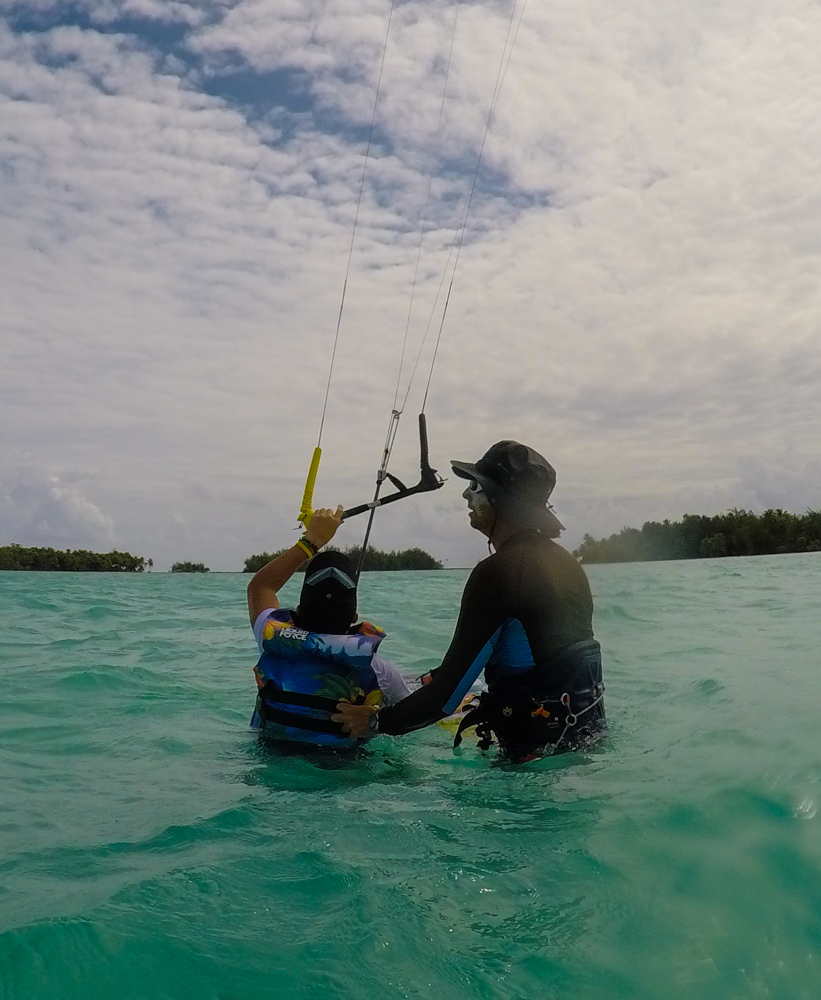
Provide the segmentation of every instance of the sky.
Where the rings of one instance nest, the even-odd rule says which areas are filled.
[[[821,4],[812,0],[522,0],[297,0],[0,0],[0,543],[129,550],[165,569],[181,559],[238,571],[248,555],[292,544],[305,476],[318,435],[346,272],[347,284],[323,432],[315,506],[355,505],[371,498],[394,399],[405,405],[389,470],[409,483],[419,477],[416,427],[449,282],[452,288],[426,404],[432,463],[448,480],[443,489],[378,511],[372,542],[382,548],[423,547],[452,566],[470,566],[488,550],[468,522],[449,460],[475,461],[497,439],[518,439],[546,455],[558,472],[553,501],[569,546],[651,520],[725,509],[821,508],[821,186]],[[359,544],[366,525],[361,517],[342,525],[339,545]],[[486,129],[500,67],[502,86]]]

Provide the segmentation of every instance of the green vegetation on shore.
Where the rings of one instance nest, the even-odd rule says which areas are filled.
[[[56,550],[52,548],[30,548],[15,544],[0,547],[0,570],[75,571],[98,572],[144,572],[146,560],[126,552],[113,551],[106,553],[101,553],[84,550]]]
[[[574,554],[586,563],[624,562],[683,559],[821,551],[821,511],[808,510],[805,515],[795,515],[779,509],[770,509],[759,515],[744,510],[732,509],[714,517],[685,514],[681,521],[646,522],[641,529],[625,527],[618,533],[600,541],[587,534]]]
[[[362,571],[427,570],[443,569],[443,564],[421,548],[411,548],[403,550],[382,551],[378,549],[367,548]],[[255,573],[271,560],[282,554],[286,550],[282,549],[271,553],[263,553],[246,558],[243,572]],[[357,565],[361,549],[357,547],[349,547],[343,552]]]
[[[207,573],[211,570],[202,563],[184,562],[176,562],[171,567],[170,573]]]

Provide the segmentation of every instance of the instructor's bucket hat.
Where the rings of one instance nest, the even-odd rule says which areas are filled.
[[[549,498],[556,484],[556,471],[543,456],[534,450],[515,441],[505,440],[495,444],[475,463],[451,461],[454,473],[462,478],[478,482],[503,516],[507,516],[524,526],[539,528],[551,537],[557,537],[564,528],[550,507]]]

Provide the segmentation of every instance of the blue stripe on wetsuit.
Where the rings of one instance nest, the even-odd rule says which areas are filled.
[[[450,698],[443,707],[442,711],[445,716],[453,714],[480,674],[485,667],[495,649],[495,645],[504,626],[500,626],[480,651],[464,675]]]

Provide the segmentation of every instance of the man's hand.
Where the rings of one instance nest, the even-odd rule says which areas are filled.
[[[371,717],[377,710],[376,706],[368,705],[355,705],[346,700],[342,700],[337,705],[338,714],[332,715],[332,721],[340,723],[344,732],[355,738],[365,738],[374,734],[369,723]]]
[[[322,508],[314,511],[305,534],[306,539],[318,548],[321,548],[331,540],[342,522],[343,508],[340,504],[335,512],[327,508]]]

